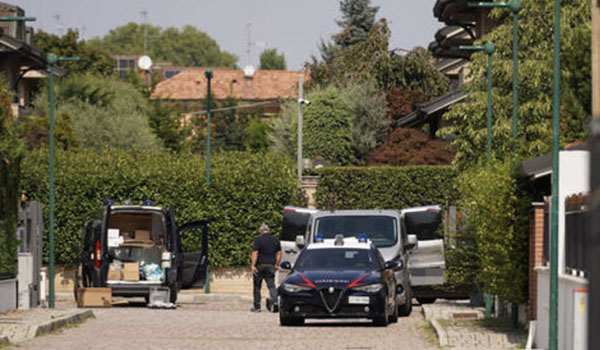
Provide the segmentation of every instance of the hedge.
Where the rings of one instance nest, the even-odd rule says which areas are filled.
[[[336,167],[319,169],[316,173],[322,177],[316,192],[317,206],[322,209],[331,209],[332,205],[336,209],[397,209],[434,204],[448,205],[455,202],[458,196],[454,182],[457,172],[451,166],[419,166],[397,167],[382,166],[384,167]]]
[[[280,232],[283,205],[292,203],[296,193],[296,184],[292,165],[284,157],[268,154],[226,153],[215,154],[211,159],[211,184],[209,192],[205,183],[205,158],[201,155],[179,154],[133,154],[112,150],[101,153],[87,152],[72,153],[61,151],[56,152],[56,174],[55,178],[56,208],[55,230],[57,262],[61,264],[76,264],[76,256],[71,247],[75,243],[79,243],[84,223],[98,213],[106,199],[113,199],[117,204],[129,199],[134,204],[150,199],[156,205],[165,207],[173,205],[178,224],[194,220],[206,219],[210,221],[209,255],[212,266],[235,266],[248,264],[251,244],[260,223],[266,222],[277,236]],[[21,187],[30,200],[39,200],[44,206],[46,223],[48,219],[47,205],[48,199],[48,164],[47,151],[34,151],[25,157],[22,168]]]

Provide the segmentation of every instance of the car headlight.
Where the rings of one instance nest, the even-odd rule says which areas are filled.
[[[295,284],[283,283],[283,287],[285,291],[292,293],[302,292],[304,291],[308,291],[311,289],[310,287],[297,285]]]
[[[383,288],[383,284],[379,283],[375,283],[377,284],[373,284],[357,287],[351,288],[356,291],[360,291],[370,293],[374,293],[378,292]]]

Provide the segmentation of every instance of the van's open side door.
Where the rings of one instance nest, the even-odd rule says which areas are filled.
[[[207,276],[208,256],[208,225],[207,221],[199,221],[190,223],[180,226],[177,230],[179,242],[181,249],[182,260],[181,279],[181,285],[183,289],[196,288],[204,288]]]
[[[313,209],[294,207],[285,207],[284,210],[283,217],[282,230],[280,238],[282,253],[282,257],[281,261],[289,261],[293,266],[300,252],[301,248],[296,245],[296,237],[305,235],[308,223],[311,215],[317,212],[317,210]],[[286,270],[279,269],[276,274],[276,286],[280,285],[290,272]]]
[[[442,211],[441,206],[437,205],[405,209],[401,211],[402,223],[402,229],[409,235],[417,235],[418,245],[410,251],[410,257],[408,265],[411,276],[411,286],[423,286],[442,285],[444,281],[445,260],[444,253],[444,240],[437,235],[442,219]]]

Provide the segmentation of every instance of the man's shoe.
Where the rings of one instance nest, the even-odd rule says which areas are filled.
[[[249,311],[257,313],[261,312],[261,309],[259,308],[254,308],[254,307]]]
[[[272,312],[277,313],[279,310],[278,304],[276,303],[275,302],[272,306]]]
[[[273,299],[267,298],[266,301],[266,308],[268,311],[272,311],[272,308],[274,304],[272,300]]]

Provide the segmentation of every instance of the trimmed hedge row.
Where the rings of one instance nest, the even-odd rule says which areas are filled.
[[[56,209],[55,230],[57,262],[63,264],[76,264],[76,257],[71,248],[73,243],[79,243],[83,224],[97,214],[106,199],[113,199],[117,204],[128,199],[134,204],[150,199],[158,206],[173,206],[179,224],[194,220],[206,219],[210,221],[209,255],[212,266],[225,266],[248,265],[251,244],[260,223],[266,222],[277,236],[280,231],[283,207],[293,202],[296,196],[296,185],[294,173],[288,159],[270,154],[222,153],[214,155],[211,160],[211,184],[209,192],[205,182],[205,157],[201,155],[179,154],[133,154],[111,150],[103,153],[85,152],[72,153],[63,151],[56,152],[55,181]],[[48,164],[47,151],[35,151],[25,157],[22,168],[21,188],[30,200],[40,201],[44,206],[46,223],[48,219],[47,205],[48,199]]]
[[[336,209],[399,209],[434,204],[447,205],[456,201],[458,195],[455,185],[455,180],[457,173],[452,166],[425,166],[391,167],[385,166],[383,167],[336,167],[320,169],[316,172],[321,178],[316,194],[317,206],[322,209],[330,209],[332,205]]]

